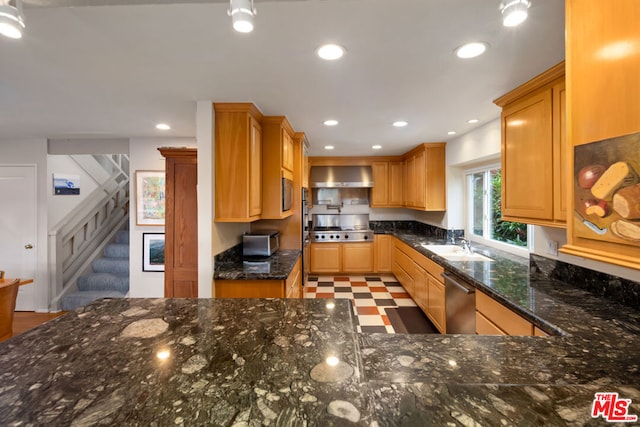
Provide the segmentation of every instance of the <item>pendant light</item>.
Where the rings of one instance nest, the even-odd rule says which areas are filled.
[[[527,9],[530,7],[531,3],[527,0],[507,0],[500,5],[501,12],[503,16],[503,25],[509,27],[516,26],[520,24],[527,19],[528,13]]]
[[[244,33],[248,33],[254,30],[254,17],[256,13],[256,10],[253,5],[253,0],[230,0],[230,8],[227,13],[232,17],[232,22],[234,30]]]
[[[23,34],[23,30],[25,29],[24,16],[22,8],[22,0],[15,0],[15,6],[10,5],[10,0],[0,0],[0,34],[13,39],[20,39]]]

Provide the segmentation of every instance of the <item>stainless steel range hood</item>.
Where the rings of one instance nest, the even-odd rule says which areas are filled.
[[[371,166],[312,166],[310,174],[310,186],[313,188],[370,188],[374,186]]]

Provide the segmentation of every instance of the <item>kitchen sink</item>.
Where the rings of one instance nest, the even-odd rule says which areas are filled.
[[[422,247],[436,254],[449,261],[493,261],[493,259],[479,253],[474,252],[470,253],[465,253],[462,247],[455,245],[434,245],[422,244]]]

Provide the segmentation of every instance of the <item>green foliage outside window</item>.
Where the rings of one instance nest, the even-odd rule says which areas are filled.
[[[521,223],[505,221],[501,221],[501,180],[502,182],[501,170],[491,170],[491,182],[492,226],[493,234],[492,239],[523,247],[527,247],[527,225]]]

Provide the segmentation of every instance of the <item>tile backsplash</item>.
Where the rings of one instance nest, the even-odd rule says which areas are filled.
[[[636,282],[560,261],[543,257],[535,254],[530,254],[530,266],[531,278],[550,279],[561,281],[586,290],[600,297],[617,302],[635,309],[640,310],[640,282]]]

